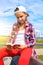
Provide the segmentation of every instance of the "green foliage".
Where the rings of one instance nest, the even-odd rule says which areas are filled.
[[[40,49],[38,48],[43,48],[43,46],[36,46],[33,48]]]
[[[43,43],[43,38],[40,38],[36,40],[36,43]]]
[[[5,43],[9,40],[9,36],[0,36],[0,43]]]
[[[39,55],[39,59],[43,61],[43,55]]]

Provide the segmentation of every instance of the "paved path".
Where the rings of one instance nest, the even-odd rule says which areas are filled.
[[[43,55],[43,48],[39,49],[35,49],[38,55]]]

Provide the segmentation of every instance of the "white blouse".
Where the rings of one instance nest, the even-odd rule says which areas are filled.
[[[14,46],[16,44],[25,45],[24,34],[25,30],[21,30],[19,31],[18,32],[18,33],[14,43]]]

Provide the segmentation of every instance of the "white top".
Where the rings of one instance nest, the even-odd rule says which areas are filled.
[[[25,45],[24,34],[25,30],[20,30],[20,32],[19,30],[16,38],[14,44],[13,44],[9,42],[5,45],[11,45],[12,46],[16,44],[21,45]]]
[[[25,45],[24,34],[25,30],[21,30],[19,31],[18,32],[18,33],[14,43],[14,46],[16,44]]]

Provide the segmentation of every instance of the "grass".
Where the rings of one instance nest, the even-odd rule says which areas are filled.
[[[39,59],[43,61],[43,55],[39,55]]]
[[[34,46],[35,49],[43,48],[43,46]]]
[[[0,36],[0,48],[3,48],[6,43],[8,42],[9,38],[9,36]]]
[[[37,39],[36,42],[37,43],[43,43],[43,38],[39,38],[41,39]]]
[[[0,36],[0,43],[5,43],[9,40],[9,36]]]

